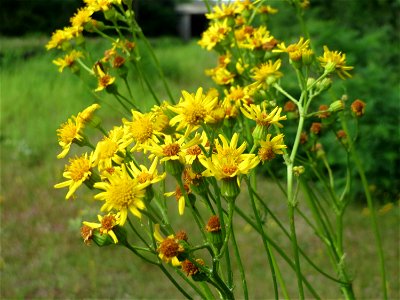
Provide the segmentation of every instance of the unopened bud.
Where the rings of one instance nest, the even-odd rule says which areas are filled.
[[[337,100],[332,103],[331,103],[329,107],[329,111],[334,112],[340,111],[344,109],[344,102],[341,100]]]
[[[232,201],[233,202],[239,194],[240,192],[240,188],[238,184],[237,177],[235,176],[236,177],[228,178],[224,178],[221,182],[221,192],[222,196],[226,198],[228,201]]]
[[[304,166],[295,166],[294,168],[293,166],[293,171],[294,175],[298,177],[299,176],[305,172],[305,170]]]

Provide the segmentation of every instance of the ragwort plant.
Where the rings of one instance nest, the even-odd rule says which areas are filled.
[[[85,0],[85,5],[71,18],[69,26],[54,32],[46,47],[65,54],[53,61],[61,72],[67,68],[77,74],[86,74],[89,83],[98,85],[92,91],[100,104],[105,95],[111,95],[126,113],[119,124],[106,130],[95,113],[101,106],[95,103],[67,120],[57,131],[60,147],[59,160],[68,156],[71,147],[81,147],[83,154],[70,158],[63,174],[66,181],[56,184],[54,188],[68,188],[67,200],[84,184],[95,193],[94,198],[101,203],[98,221],[84,221],[80,232],[86,244],[94,243],[99,246],[122,245],[138,257],[159,268],[185,297],[192,298],[186,286],[182,286],[174,276],[182,277],[191,290],[202,298],[211,299],[217,294],[224,300],[237,297],[233,279],[232,261],[228,249],[232,249],[241,279],[243,298],[249,299],[246,277],[233,227],[234,218],[241,217],[260,235],[269,265],[274,289],[267,297],[284,298],[290,297],[276,257],[280,256],[296,274],[299,299],[304,299],[306,289],[315,299],[322,297],[302,272],[300,258],[339,287],[345,299],[354,299],[352,280],[346,267],[346,251],[343,242],[343,216],[351,200],[352,169],[358,169],[371,211],[371,220],[380,257],[383,296],[387,299],[384,261],[376,218],[364,173],[354,145],[358,134],[353,129],[365,112],[365,103],[357,99],[350,104],[346,96],[327,103],[326,93],[334,80],[351,78],[352,66],[348,66],[345,53],[327,48],[314,49],[302,20],[302,13],[309,3],[304,0],[290,0],[304,29],[304,36],[291,44],[273,36],[267,26],[268,20],[278,11],[263,1],[234,1],[211,7],[207,0],[209,26],[198,43],[202,47],[219,55],[216,67],[205,71],[217,86],[206,91],[201,87],[192,92],[183,90],[181,99],[174,99],[169,89],[158,60],[135,18],[130,0]],[[321,269],[297,242],[295,214],[304,219],[325,246],[333,269],[329,272]],[[288,219],[280,219],[272,212],[257,185],[257,170],[267,171],[280,187],[287,200]],[[345,184],[339,186],[320,137],[329,135],[337,141],[337,151],[341,151],[348,161]],[[191,214],[203,241],[194,245],[189,238],[196,230],[178,231],[171,225],[167,202],[171,196],[176,197],[178,215]],[[169,99],[162,102],[153,89],[152,80],[141,69],[141,54],[145,51],[150,53]],[[128,77],[129,72],[134,72],[154,98],[154,106],[146,112],[140,110]],[[265,217],[273,219],[291,243],[292,251],[288,254],[271,238],[265,225]],[[100,57],[94,57],[86,48],[87,35],[95,34],[109,42],[110,48]],[[286,170],[286,184],[273,175],[279,170],[272,169],[271,160],[283,160]],[[290,94],[285,87],[288,72],[297,80],[298,94]],[[253,213],[247,213],[236,199],[240,193],[246,194]],[[311,215],[305,214],[297,204],[300,189]],[[94,141],[87,133],[88,126],[98,129],[103,138]],[[165,181],[168,176],[175,181],[175,190],[168,193]],[[142,226],[135,226],[134,217]],[[162,192],[155,192],[157,184]]]

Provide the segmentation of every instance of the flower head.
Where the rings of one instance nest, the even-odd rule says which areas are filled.
[[[355,67],[350,66],[346,66],[346,55],[338,51],[330,51],[327,46],[324,46],[324,53],[322,57],[318,57],[318,59],[323,67],[324,67],[326,72],[330,73],[336,70],[337,73],[340,78],[345,79],[347,77],[351,78],[352,76],[347,71],[351,70]]]
[[[211,13],[207,13],[206,15],[207,19],[222,19],[227,17],[231,17],[235,15],[236,13],[236,3],[230,3],[226,4],[221,4],[221,6],[214,6],[213,8],[213,12]]]
[[[217,44],[224,40],[227,35],[231,30],[231,29],[228,25],[227,20],[229,19],[225,19],[221,22],[215,22],[204,32],[203,32],[201,40],[197,43],[203,48],[205,48],[209,51],[214,48]]]
[[[86,108],[81,112],[79,112],[76,118],[78,122],[79,122],[84,125],[92,121],[94,113],[94,112],[100,108],[100,105],[96,103],[95,103]]]
[[[132,172],[133,177],[137,179],[141,184],[146,183],[148,183],[153,184],[162,180],[166,177],[166,173],[160,174],[158,174],[157,166],[159,161],[158,157],[155,157],[150,167],[150,168],[145,167],[147,166],[141,165],[137,167],[132,161],[129,165]]]
[[[211,94],[205,95],[203,93],[203,89],[199,88],[195,94],[191,94],[186,91],[182,91],[182,97],[177,105],[168,107],[169,109],[178,114],[170,120],[170,125],[174,126],[174,125],[178,123],[177,130],[187,129],[187,132],[191,132],[191,130],[196,128],[203,123],[206,123],[213,120],[210,115],[212,111],[218,103],[218,98]]]
[[[254,120],[258,126],[266,127],[267,129],[270,125],[274,124],[281,128],[284,126],[280,124],[279,121],[285,120],[288,118],[285,116],[280,116],[282,108],[277,106],[270,112],[268,113],[266,109],[266,102],[264,102],[260,105],[251,104],[249,105],[244,104],[241,110],[244,115],[248,118]]]
[[[87,7],[85,7],[78,9],[78,10],[74,15],[74,16],[70,18],[70,22],[73,27],[76,27],[81,29],[79,30],[83,30],[83,26],[88,23],[91,22],[92,18],[91,17],[94,11]]]
[[[109,131],[108,136],[104,137],[101,141],[97,143],[94,153],[93,157],[94,165],[97,165],[100,171],[113,167],[113,162],[117,164],[121,164],[124,156],[126,152],[126,147],[132,142],[126,136],[122,127],[115,126],[112,130]]]
[[[172,160],[177,160],[184,164],[185,162],[185,154],[186,156],[185,150],[191,147],[200,143],[200,135],[196,134],[193,138],[189,140],[184,136],[183,136],[178,139],[174,138],[170,135],[166,135],[162,144],[157,144],[153,143],[152,145],[144,147],[145,149],[150,151],[155,156],[161,157],[161,162]]]
[[[365,112],[365,108],[366,104],[362,100],[356,99],[351,105],[351,109],[355,116],[359,117],[363,116]]]
[[[58,66],[59,66],[59,72],[61,72],[67,67],[72,67],[77,59],[83,57],[83,56],[82,52],[76,50],[72,50],[71,52],[67,54],[62,58],[61,57],[54,60],[53,61],[54,64]]]
[[[124,164],[119,168],[115,167],[113,174],[105,173],[106,181],[94,183],[94,187],[104,191],[94,196],[95,199],[105,201],[100,211],[108,211],[115,210],[120,212],[120,223],[121,227],[125,222],[129,211],[138,218],[142,218],[140,210],[146,209],[143,200],[145,196],[145,189],[151,183],[147,181],[141,184],[138,179],[130,177],[128,169]]]
[[[114,226],[120,225],[120,214],[118,213],[116,214],[110,213],[104,216],[98,215],[98,219],[100,223],[88,222],[84,221],[83,224],[88,227],[92,229],[92,230],[95,229],[99,230],[100,234],[108,234],[113,240],[115,244],[119,242],[116,235],[113,230]]]
[[[77,119],[73,115],[67,122],[63,123],[57,131],[58,138],[59,144],[62,148],[63,149],[61,153],[57,155],[57,158],[64,158],[67,154],[73,142],[76,142],[81,141],[84,139],[82,135],[82,129],[83,127],[81,123],[77,121]]]
[[[170,235],[165,238],[161,235],[160,230],[160,225],[155,223],[154,230],[154,236],[157,241],[159,245],[157,249],[160,258],[166,262],[171,264],[176,267],[182,265],[178,258],[178,256],[184,252],[185,250],[180,243],[181,240],[174,235]]]
[[[92,173],[91,169],[92,165],[92,152],[88,158],[87,152],[80,157],[71,158],[69,161],[69,165],[65,165],[65,171],[63,174],[64,177],[68,179],[67,181],[57,184],[53,187],[58,188],[69,187],[69,190],[66,196],[66,199],[69,199],[75,192],[82,183],[89,179]]]
[[[133,150],[139,150],[143,149],[143,146],[151,144],[152,142],[156,143],[160,142],[156,135],[159,133],[155,128],[155,116],[151,113],[142,114],[138,111],[132,110],[132,121],[128,121],[124,120],[125,132],[128,137],[132,138],[135,143]]]
[[[258,156],[261,160],[262,161],[270,160],[274,158],[276,154],[283,154],[282,148],[283,149],[287,148],[287,146],[283,143],[283,139],[284,135],[283,134],[279,134],[271,139],[271,134],[267,134],[266,140],[262,141],[260,141],[260,147],[258,152]]]
[[[176,191],[165,193],[164,195],[168,197],[172,196],[176,196],[175,197],[178,203],[178,211],[181,216],[182,214],[183,216],[186,203],[184,194],[179,186],[177,186],[175,190]],[[184,185],[185,192],[188,196],[191,192],[189,185],[185,184]]]
[[[273,63],[270,59],[269,61],[258,66],[252,69],[253,74],[252,78],[256,80],[256,82],[254,83],[257,87],[261,87],[265,88],[279,78],[283,76],[282,72],[278,71],[281,65],[281,60],[279,59],[274,62]]]
[[[95,72],[98,78],[98,85],[96,89],[95,90],[96,92],[101,91],[112,85],[115,81],[116,78],[104,72],[99,64],[97,64],[96,67]]]
[[[246,147],[246,142],[237,147],[239,136],[235,132],[229,144],[225,136],[219,135],[220,140],[216,139],[215,142],[216,152],[209,158],[201,158],[200,161],[207,169],[203,172],[202,176],[215,176],[218,180],[225,179],[229,179],[234,178],[241,174],[246,174],[259,163],[258,157],[253,154],[244,154]]]

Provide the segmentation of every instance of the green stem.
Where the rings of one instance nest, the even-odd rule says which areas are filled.
[[[272,258],[273,254],[270,248],[267,240],[263,238],[262,240],[263,242],[264,247],[267,253],[268,262],[270,266],[273,284],[274,289],[274,293],[275,299],[279,299],[278,287],[276,278],[276,274],[275,270],[274,265],[272,262]],[[251,187],[251,181],[247,178],[246,177],[246,181],[253,211],[254,214],[256,218],[257,224],[262,236],[266,235],[265,234],[262,223],[254,198],[253,191]]]
[[[186,298],[187,299],[193,299],[179,284],[172,276],[165,267],[161,264],[159,264],[159,266],[162,271],[167,277],[174,285]]]
[[[278,253],[288,264],[294,271],[295,269],[295,265],[293,261],[286,254],[279,245],[277,245],[266,233],[263,237],[268,240],[268,242]],[[243,212],[237,207],[235,209],[238,214],[239,215],[250,225],[259,233],[262,234],[259,229],[257,225]],[[303,276],[303,281],[307,288],[316,300],[317,299],[321,299],[313,287],[304,276],[301,273],[301,276]]]
[[[385,261],[379,227],[373,201],[371,194],[369,190],[368,181],[365,175],[365,171],[361,162],[358,154],[352,143],[351,139],[347,139],[349,140],[349,150],[352,156],[354,162],[358,170],[359,176],[360,176],[364,191],[367,201],[368,207],[370,211],[370,216],[371,224],[375,238],[376,242],[376,247],[378,252],[380,269],[381,275],[382,287],[383,297],[385,300],[388,299],[386,280],[386,276]],[[346,121],[345,121],[342,113],[341,123],[344,130],[347,136],[350,136]]]
[[[319,268],[306,254],[300,247],[299,249],[300,253],[304,258],[313,268],[324,276],[328,278],[333,281],[343,284],[347,284],[331,276]],[[254,195],[260,202],[264,207],[268,213],[274,220],[286,236],[290,239],[290,234],[279,220],[262,200],[259,196],[255,191],[253,191]],[[332,243],[328,244],[331,245]],[[277,271],[279,270],[278,268]]]
[[[292,96],[288,93],[279,85],[275,83],[274,85],[273,83],[273,87],[289,99],[297,105],[299,104],[299,101],[298,101]]]
[[[378,224],[377,217],[372,198],[369,190],[368,183],[362,164],[355,150],[352,148],[353,159],[355,163],[361,178],[362,183],[364,191],[367,201],[368,207],[370,211],[371,223],[376,242],[376,246],[378,251],[380,269],[381,275],[383,296],[385,300],[388,299],[386,282],[386,278],[385,261],[382,244],[381,237]]]
[[[136,248],[132,247],[129,243],[127,243],[123,245],[136,255],[145,261],[151,264],[156,265],[160,265],[159,263],[151,260],[139,253]]]
[[[242,283],[242,285],[244,297],[245,300],[248,300],[249,296],[248,295],[248,291],[246,278],[244,269],[240,254],[236,239],[234,230],[233,229],[231,234],[232,236],[232,242],[236,259],[238,264],[239,271]]]
[[[139,29],[138,31],[138,35],[144,42],[149,51],[150,54],[155,63],[158,72],[160,76],[163,83],[165,89],[169,97],[172,104],[176,104],[174,98],[166,81],[166,79],[158,59],[154,52],[153,48],[148,40],[135,20],[132,20]]]

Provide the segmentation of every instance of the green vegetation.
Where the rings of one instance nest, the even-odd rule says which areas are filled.
[[[157,269],[133,258],[125,249],[100,249],[96,247],[85,247],[79,235],[79,228],[83,219],[94,214],[95,210],[89,212],[87,203],[94,201],[82,191],[73,205],[63,199],[65,192],[52,189],[53,185],[61,180],[61,171],[64,161],[57,161],[55,157],[59,150],[55,132],[60,123],[65,121],[66,116],[76,113],[96,100],[90,92],[75,75],[60,75],[51,63],[52,55],[43,50],[44,39],[3,39],[1,53],[1,191],[0,195],[2,236],[1,240],[2,250],[0,264],[2,272],[0,298],[178,298],[179,294]],[[354,205],[349,208],[345,219],[347,254],[351,263],[348,269],[353,271],[355,293],[360,299],[378,297],[380,280],[377,270],[375,246],[370,241],[371,231],[368,218],[359,205]],[[162,39],[154,41],[157,53],[165,72],[170,79],[173,95],[178,98],[181,89],[192,91],[199,85],[212,85],[204,76],[203,69],[215,65],[214,56],[200,49],[195,43],[183,44],[177,40]],[[262,246],[261,239],[236,216],[235,225],[242,256],[247,257],[244,268],[250,271],[247,280],[252,293],[251,298],[265,298],[272,289],[271,280],[264,281],[268,266],[267,261],[258,251]],[[388,286],[390,298],[400,298],[398,266],[399,256],[398,240],[399,209],[397,203],[380,221],[388,270]],[[324,248],[314,238],[308,226],[303,226],[300,217],[298,221],[299,244],[319,262],[325,261]],[[264,178],[260,183],[273,211],[283,220],[286,215],[286,205],[280,192]],[[302,261],[307,278],[325,298],[339,298],[341,293],[318,276],[314,276],[315,270]],[[284,248],[290,249],[289,241],[285,238],[272,220],[267,220],[267,227],[275,241]],[[295,277],[292,270],[282,262],[282,270],[289,287],[294,286],[289,295],[296,296]],[[149,96],[142,93],[138,83],[135,91],[143,105],[151,101]],[[189,216],[176,217],[176,228],[184,228]],[[101,104],[107,107],[107,113],[113,113],[112,98]],[[113,121],[117,115],[105,115],[100,109],[99,113],[103,119]],[[155,85],[160,97],[164,97],[161,86]],[[143,64],[148,64],[148,73],[154,72],[144,56]],[[236,201],[249,201],[241,198]],[[175,203],[171,199],[171,208]]]

